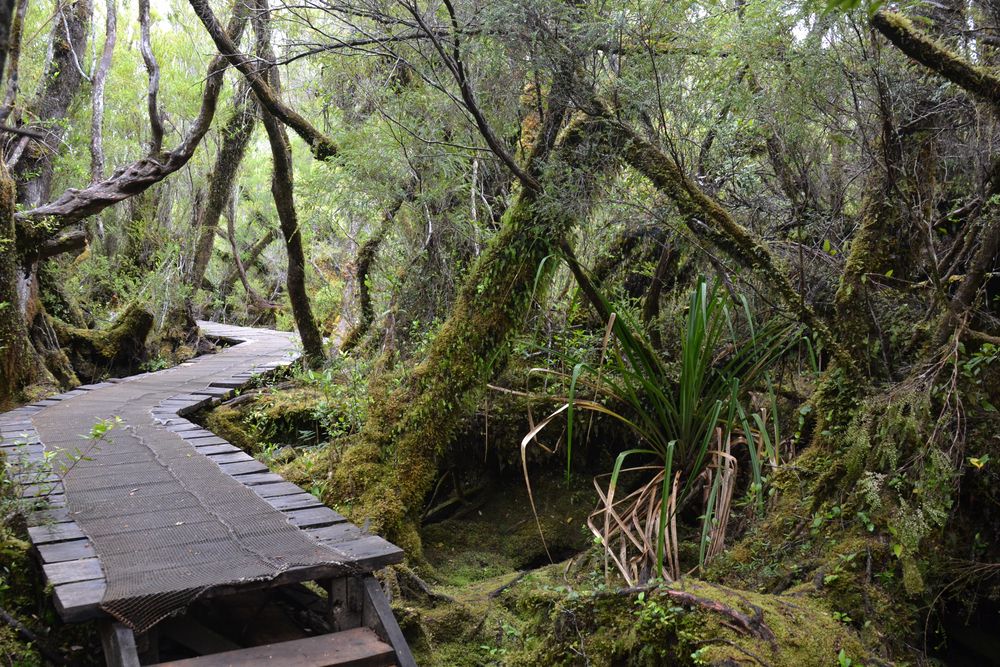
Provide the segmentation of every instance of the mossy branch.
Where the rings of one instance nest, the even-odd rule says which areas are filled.
[[[1000,79],[989,73],[986,69],[972,64],[916,28],[908,18],[893,12],[879,11],[872,16],[871,24],[906,55],[977,97],[1000,110]]]
[[[336,156],[338,148],[334,141],[328,137],[297,112],[282,101],[279,93],[258,70],[254,58],[239,52],[236,41],[228,35],[216,18],[209,5],[205,0],[189,0],[192,7],[213,40],[222,56],[243,74],[263,107],[276,118],[289,127],[307,143],[316,159],[325,160]]]
[[[614,124],[609,119],[608,123],[623,135],[624,156],[627,163],[651,181],[654,186],[675,203],[689,229],[697,236],[707,240],[741,265],[751,271],[778,294],[785,305],[824,342],[838,360],[849,368],[855,368],[854,360],[841,344],[831,328],[804,300],[794,287],[786,273],[761,240],[732,217],[718,201],[704,193],[683,171],[674,159],[627,127]]]

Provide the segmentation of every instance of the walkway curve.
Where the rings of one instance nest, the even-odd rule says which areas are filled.
[[[30,529],[37,546],[88,540],[93,553],[70,563],[79,570],[81,560],[98,561],[101,577],[64,585],[63,605],[56,585],[56,605],[69,610],[72,595],[100,593],[99,608],[141,632],[180,610],[205,593],[277,581],[316,579],[371,569],[401,559],[401,552],[386,541],[363,534],[340,516],[231,445],[183,419],[184,415],[228,394],[255,374],[291,363],[299,354],[295,334],[198,322],[206,335],[242,342],[166,370],[86,387],[1,416],[0,433],[7,441],[20,425],[24,451],[35,461],[54,449],[63,468],[59,476],[63,492],[49,495],[48,522]],[[361,551],[331,544],[331,531],[365,545]],[[96,441],[82,438],[100,422],[114,426]],[[296,522],[294,513],[310,512],[314,518]]]

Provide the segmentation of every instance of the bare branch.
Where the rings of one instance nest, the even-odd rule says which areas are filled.
[[[139,0],[139,16],[141,31],[140,49],[149,78],[147,98],[147,103],[151,132],[149,155],[156,155],[161,151],[164,132],[162,118],[158,105],[158,97],[160,74],[160,68],[151,47],[150,29],[149,0]]]
[[[537,191],[541,189],[540,183],[530,174],[522,169],[496,136],[478,104],[471,84],[468,79],[461,55],[459,36],[460,29],[454,8],[450,0],[444,0],[452,23],[452,44],[451,55],[447,52],[439,36],[441,31],[430,28],[424,20],[415,4],[401,3],[411,14],[420,27],[428,37],[444,63],[455,79],[465,106],[473,117],[476,125],[487,144],[493,152],[526,188]]]
[[[101,58],[93,79],[92,96],[92,115],[90,148],[91,154],[91,183],[103,180],[105,159],[103,145],[104,93],[107,76],[111,65],[117,34],[116,0],[106,0],[107,10],[105,33],[105,40]]]

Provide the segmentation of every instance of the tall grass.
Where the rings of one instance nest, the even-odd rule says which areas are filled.
[[[747,389],[763,384],[771,388],[768,367],[798,339],[798,328],[776,320],[758,327],[744,298],[737,305],[717,285],[712,287],[702,278],[692,292],[680,347],[679,372],[672,375],[658,354],[648,345],[637,326],[619,314],[608,323],[613,350],[610,369],[579,362],[568,376],[569,391],[561,407],[533,428],[522,442],[522,455],[527,444],[562,412],[567,412],[566,471],[571,473],[575,422],[581,411],[605,414],[625,424],[636,436],[636,445],[619,453],[609,474],[594,480],[602,501],[587,523],[605,547],[605,554],[631,584],[654,575],[676,580],[680,575],[676,522],[678,512],[692,501],[697,490],[702,488],[704,508],[699,552],[701,565],[721,551],[735,487],[737,458],[732,454],[733,447],[747,446],[751,470],[750,499],[759,511],[763,510],[762,458],[774,467],[779,464],[777,415],[772,401],[773,432],[767,431],[766,414],[755,413],[743,404]],[[624,472],[644,476],[639,487],[621,499],[617,493]],[[579,399],[582,386],[594,392],[595,400]]]

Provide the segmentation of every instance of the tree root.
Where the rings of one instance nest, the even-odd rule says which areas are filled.
[[[666,587],[658,583],[628,587],[611,592],[598,592],[594,597],[603,597],[613,595],[629,597],[648,592],[667,597],[678,604],[701,609],[724,617],[726,625],[735,631],[766,641],[773,646],[777,645],[776,636],[764,621],[762,608],[745,600],[753,615],[745,614],[717,601],[697,596],[689,592]]]
[[[395,568],[396,578],[401,590],[413,593],[415,592],[425,597],[432,603],[452,603],[456,602],[454,598],[445,594],[435,591],[432,587],[409,568],[404,566],[399,566]]]

